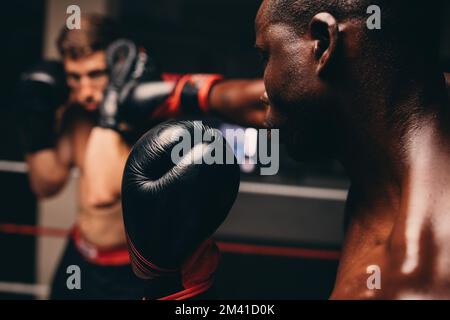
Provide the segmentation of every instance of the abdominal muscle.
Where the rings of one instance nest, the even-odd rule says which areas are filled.
[[[92,193],[99,192],[98,188],[93,188],[92,179],[102,179],[102,174],[97,174],[93,166],[98,166],[100,162],[94,163],[97,159],[85,156],[89,144],[93,125],[89,123],[78,123],[73,133],[74,161],[79,170],[80,174],[78,190],[78,207],[77,226],[83,239],[89,243],[103,249],[110,249],[125,246],[126,240],[122,213],[121,198],[120,193],[123,168],[129,152],[130,148],[124,144],[117,152],[118,156],[107,156],[108,165],[112,164],[112,174],[107,177],[108,181],[103,184],[104,194],[109,196],[103,201],[92,201]]]
[[[106,249],[124,246],[126,244],[126,240],[122,215],[121,201],[118,198],[117,201],[109,206],[104,208],[90,207],[86,205],[83,206],[82,200],[77,223],[82,237],[88,242],[100,248],[104,248]]]

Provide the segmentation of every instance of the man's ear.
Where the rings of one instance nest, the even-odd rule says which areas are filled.
[[[333,57],[336,53],[337,46],[339,38],[339,30],[337,21],[330,13],[322,12],[313,17],[309,26],[309,31],[311,36],[314,41],[314,55],[318,62],[316,71],[320,75],[328,68]]]

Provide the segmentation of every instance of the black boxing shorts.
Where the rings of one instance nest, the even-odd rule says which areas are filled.
[[[129,255],[126,245],[122,247],[108,250],[100,249],[85,241],[80,235],[78,227],[74,227],[54,276],[51,289],[50,299],[59,300],[140,300],[144,295],[144,282],[134,275],[131,267]],[[80,273],[80,289],[76,288],[70,289],[67,284],[68,278],[72,275],[67,271],[70,266],[75,266],[79,267]]]

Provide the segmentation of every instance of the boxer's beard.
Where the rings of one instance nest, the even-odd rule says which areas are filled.
[[[331,116],[330,112],[325,111],[326,108],[316,105],[305,106],[300,106],[283,108],[283,110],[272,107],[267,119],[267,123],[271,128],[280,128],[280,136],[281,142],[285,144],[288,153],[294,160],[305,162],[325,160],[336,156],[337,145],[336,140],[337,135],[336,124],[336,119]]]

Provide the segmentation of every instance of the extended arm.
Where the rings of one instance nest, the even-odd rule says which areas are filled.
[[[228,120],[242,125],[255,127],[259,128],[264,126],[264,121],[266,112],[266,108],[261,101],[261,97],[265,91],[263,80],[226,80],[216,84],[211,90],[209,98],[210,110],[220,116]]]

